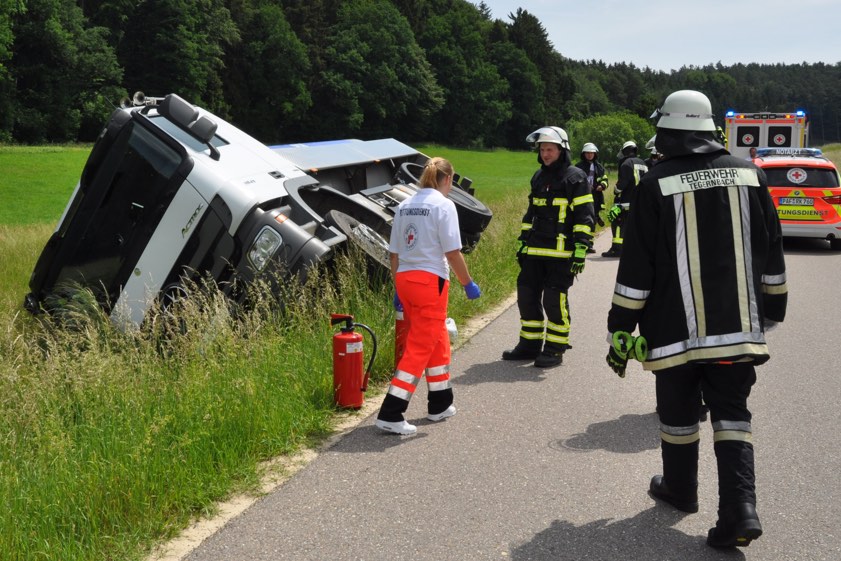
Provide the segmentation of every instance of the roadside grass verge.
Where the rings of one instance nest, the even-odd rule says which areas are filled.
[[[0,421],[0,495],[6,507],[0,517],[0,550],[9,561],[41,558],[57,560],[143,559],[155,544],[176,534],[197,516],[212,514],[215,504],[232,493],[256,489],[262,461],[316,444],[332,432],[336,413],[333,403],[330,312],[350,313],[374,330],[380,343],[369,398],[382,391],[392,372],[394,315],[391,307],[392,285],[368,281],[363,257],[352,252],[339,258],[335,267],[318,269],[304,286],[290,285],[281,305],[261,286],[253,287],[256,305],[233,318],[226,300],[210,288],[195,285],[174,326],[159,317],[150,328],[122,333],[87,299],[81,296],[61,323],[33,317],[21,309],[30,273],[72,190],[88,152],[70,148],[73,163],[61,171],[52,165],[61,150],[50,149],[33,174],[56,195],[25,187],[27,179],[17,178],[16,204],[24,211],[0,226]],[[478,247],[466,257],[472,274],[483,290],[483,298],[469,302],[457,282],[451,283],[450,312],[459,325],[508,297],[514,289],[516,236],[535,159],[529,152],[473,152],[432,147],[423,152],[450,158],[459,172],[473,179],[478,197],[494,211],[494,218]],[[365,333],[366,363],[372,347]],[[32,219],[20,224],[22,214]]]

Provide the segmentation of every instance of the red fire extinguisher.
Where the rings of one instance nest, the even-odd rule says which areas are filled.
[[[344,314],[331,314],[331,326],[345,322],[339,333],[333,335],[333,374],[334,396],[335,403],[340,407],[357,409],[362,407],[364,396],[377,349],[377,343],[375,334],[368,326],[358,323],[354,323],[352,315]],[[363,328],[371,335],[373,342],[373,351],[366,370],[363,374],[363,338],[361,334],[354,331],[355,327]]]
[[[395,343],[394,370],[396,370],[399,362],[404,352],[409,329],[408,320],[404,319],[404,312],[401,310],[395,312]]]

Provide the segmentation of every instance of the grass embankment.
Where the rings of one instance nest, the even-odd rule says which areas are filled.
[[[154,331],[120,333],[105,317],[80,305],[80,313],[70,315],[67,329],[42,325],[21,308],[29,276],[79,177],[89,148],[0,148],[0,164],[6,172],[0,179],[0,434],[0,551],[4,560],[44,559],[63,560],[141,559],[154,543],[175,534],[194,517],[212,512],[215,502],[234,492],[254,488],[262,460],[293,452],[320,440],[331,431],[333,422],[330,312],[350,313],[377,332],[380,345],[373,375],[381,391],[393,368],[393,317],[390,286],[369,286],[359,260],[343,260],[336,278],[323,273],[285,296],[286,306],[282,313],[268,299],[238,322],[231,319],[224,301],[211,294],[189,299],[185,316],[186,333],[163,343]],[[479,196],[496,215],[478,248],[467,257],[471,272],[484,291],[482,299],[469,302],[456,282],[452,287],[450,312],[459,324],[508,297],[514,288],[515,266],[513,251],[530,175],[536,166],[533,153],[476,152],[427,147],[424,152],[450,158],[459,172],[473,179]]]

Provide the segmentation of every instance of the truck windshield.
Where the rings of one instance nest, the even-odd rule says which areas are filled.
[[[67,250],[63,252],[63,263],[55,282],[56,287],[66,284],[79,283],[92,289],[106,311],[117,300],[121,289],[183,180],[176,173],[184,158],[176,151],[143,127],[130,121],[114,140],[104,161],[92,177],[86,177],[88,184],[83,186],[84,198],[79,205],[64,236]]]

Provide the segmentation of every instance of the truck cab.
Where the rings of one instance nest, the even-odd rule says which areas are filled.
[[[56,227],[34,267],[23,307],[35,314],[60,308],[79,288],[90,289],[102,309],[121,327],[140,326],[154,304],[174,300],[183,294],[185,280],[211,279],[234,301],[244,298],[244,287],[260,276],[279,289],[280,283],[304,280],[311,265],[327,260],[348,243],[360,244],[379,266],[388,267],[387,244],[395,205],[418,189],[397,172],[413,166],[421,167],[428,157],[392,138],[381,141],[340,141],[270,148],[219,117],[172,94],[162,98],[147,98],[138,92],[133,101],[114,111],[95,143],[79,181]],[[474,216],[463,236],[468,242],[465,251],[475,246],[492,213],[465,191],[459,190],[461,214]]]

